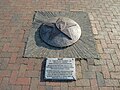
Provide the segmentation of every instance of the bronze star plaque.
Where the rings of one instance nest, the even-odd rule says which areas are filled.
[[[47,58],[46,62],[45,75],[45,80],[76,80],[76,77],[75,72],[76,74],[75,69],[75,58]]]
[[[41,22],[44,23],[40,26],[39,30],[41,39],[47,44],[55,47],[66,47],[71,45],[78,41],[81,35],[81,29],[79,25],[73,20],[69,18],[63,17],[51,17],[53,18],[49,18],[48,20],[45,21],[47,22],[43,21]]]

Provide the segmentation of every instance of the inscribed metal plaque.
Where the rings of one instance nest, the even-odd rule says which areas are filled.
[[[75,71],[75,58],[47,58],[46,62],[45,75],[45,79],[48,80],[76,80]]]

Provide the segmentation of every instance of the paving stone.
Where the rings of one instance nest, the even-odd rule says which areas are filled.
[[[30,90],[37,90],[38,88],[38,82],[39,82],[38,78],[32,78],[30,88]]]
[[[12,71],[12,73],[10,79],[10,84],[16,84],[17,74],[18,76],[18,71]]]
[[[114,65],[119,65],[120,63],[118,59],[116,54],[111,54],[111,57]]]
[[[17,59],[17,53],[12,53],[12,55],[10,59],[9,63],[15,63]]]
[[[120,90],[120,87],[114,87],[114,90]]]
[[[90,86],[90,84],[89,79],[81,79],[76,81],[76,86]]]
[[[51,86],[60,86],[62,84],[59,82],[48,82],[50,81],[46,82],[46,85]]]
[[[83,90],[91,90],[91,87],[83,87]]]
[[[53,87],[51,86],[46,86],[46,90],[53,90]]]
[[[71,87],[75,87],[76,85],[75,81],[71,81],[73,82],[68,82],[68,86]]]
[[[82,78],[82,74],[81,67],[80,65],[76,65],[76,75],[77,79],[81,79]]]
[[[21,64],[19,72],[18,77],[24,77],[25,76],[25,72],[27,67],[27,65]]]
[[[61,86],[61,90],[68,90],[68,87],[63,86],[62,88]]]
[[[18,85],[30,85],[30,78],[17,78],[16,82],[14,82]]]
[[[11,88],[11,90],[22,90],[22,86],[18,85],[20,86],[16,86],[12,85]],[[10,89],[10,88],[9,87],[9,89]]]
[[[112,60],[107,60],[107,63],[109,71],[115,71],[115,67],[114,66]]]
[[[116,79],[120,79],[120,72],[111,72],[110,75],[111,73],[111,78]]]
[[[0,70],[0,76],[1,78],[6,77],[10,77],[11,75],[11,71],[9,70]]]
[[[38,90],[46,90],[45,86],[38,86]]]
[[[110,78],[110,74],[107,66],[102,66],[102,71],[104,78]]]
[[[120,71],[120,66],[115,66],[115,70],[117,71]]]
[[[76,87],[69,87],[68,90],[76,90]]]
[[[82,71],[88,71],[88,68],[87,61],[83,60],[81,60],[81,67]]]
[[[6,90],[4,89],[9,90],[10,90],[10,88],[8,84],[9,80],[9,79],[10,78],[7,77],[3,78],[1,85],[0,84],[1,90]]]
[[[89,65],[88,68],[89,66],[89,71],[95,72],[96,71],[102,71],[102,70],[101,66],[97,66]]]
[[[0,67],[0,69],[6,69],[8,65],[9,61],[9,58],[4,58],[2,61],[2,63]]]
[[[23,85],[22,90],[30,90],[29,87],[30,86],[24,86]],[[41,90],[42,90],[42,89],[41,88]]]
[[[103,76],[104,75],[100,72],[98,72],[96,73],[97,77],[98,86],[105,86],[105,82]]]
[[[10,58],[12,54],[13,53],[7,52],[2,52],[1,54],[0,52],[0,57],[3,58]]]
[[[114,88],[112,87],[100,87],[100,90],[114,90]]]
[[[96,76],[95,72],[90,72],[92,71],[88,72],[82,72],[83,74],[83,78],[88,79],[96,78]]]
[[[26,77],[39,77],[39,71],[26,71],[25,74]]]
[[[101,44],[97,44],[97,49],[99,53],[103,53],[103,50]]]
[[[119,86],[120,85],[118,80],[108,79],[106,79],[105,82],[106,86]]]

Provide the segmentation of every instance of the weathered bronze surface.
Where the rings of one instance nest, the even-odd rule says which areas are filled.
[[[47,20],[49,21],[43,22],[43,23],[40,28],[39,30],[40,32],[40,36],[43,41],[48,44],[52,46],[59,47],[66,47],[71,45],[75,43],[80,38],[81,34],[81,29],[79,25],[73,20],[69,18],[61,17],[54,17],[49,19]]]

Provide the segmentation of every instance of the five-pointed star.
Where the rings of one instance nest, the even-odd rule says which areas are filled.
[[[72,37],[69,30],[70,27],[76,26],[76,24],[71,23],[67,22],[67,23],[62,20],[62,18],[58,18],[55,24],[48,23],[44,24],[46,25],[53,28],[54,29],[56,29],[57,26],[57,29],[70,39],[72,40]],[[54,38],[59,34],[61,34],[57,31],[53,30],[51,30],[50,34],[49,39],[53,39]]]

